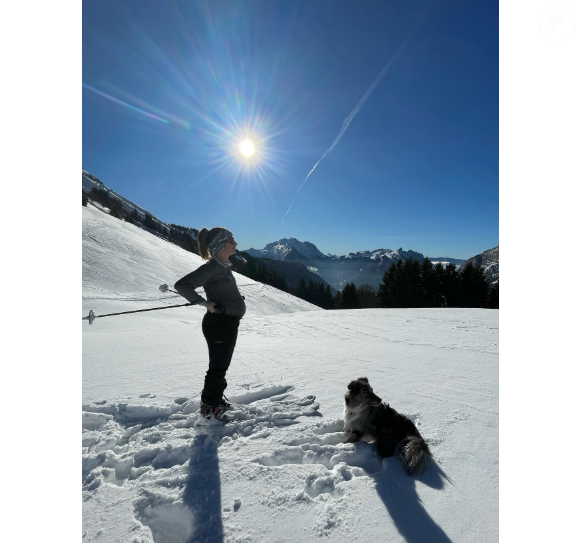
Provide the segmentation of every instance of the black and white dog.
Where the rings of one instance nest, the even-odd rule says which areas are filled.
[[[348,390],[345,395],[344,430],[347,444],[358,441],[363,437],[367,440],[376,442],[378,453],[384,458],[393,456],[397,454],[403,462],[408,475],[419,475],[425,471],[431,457],[428,446],[411,420],[400,414],[385,403],[375,394],[366,377],[362,377],[349,383]]]

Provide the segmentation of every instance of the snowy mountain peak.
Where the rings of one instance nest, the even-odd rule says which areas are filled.
[[[253,256],[264,258],[272,258],[278,260],[289,260],[314,259],[325,259],[329,257],[318,250],[316,246],[308,241],[302,242],[294,238],[283,238],[279,240],[268,244],[263,249],[257,250],[252,248],[244,251]]]
[[[363,258],[367,258],[373,260],[382,260],[386,258],[392,260],[393,258],[398,259],[399,255],[397,252],[387,249],[380,248],[372,251],[364,251],[352,252],[340,258],[348,259]]]
[[[396,253],[401,259],[405,260],[412,259],[421,261],[425,258],[423,254],[416,252],[411,250],[405,251],[401,248],[400,248],[398,249],[397,249]]]

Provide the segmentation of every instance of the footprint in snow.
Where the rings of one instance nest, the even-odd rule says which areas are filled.
[[[95,490],[102,481],[120,483],[124,480],[137,480],[146,474],[149,479],[154,472],[184,465],[190,460],[192,452],[192,438],[201,433],[215,436],[220,446],[238,438],[265,439],[277,428],[301,424],[300,417],[322,416],[318,411],[319,406],[313,395],[298,397],[288,393],[294,387],[276,385],[229,398],[235,402],[228,413],[232,420],[227,425],[217,421],[208,427],[200,427],[199,423],[206,420],[199,416],[199,402],[190,402],[185,398],[178,398],[169,406],[114,404],[106,406],[84,406],[83,421],[83,477],[85,490]],[[196,403],[198,408],[193,412],[187,413]]]

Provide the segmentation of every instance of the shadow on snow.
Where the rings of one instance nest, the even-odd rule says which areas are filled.
[[[221,490],[218,455],[218,448],[219,438],[210,435],[202,434],[195,437],[191,446],[191,456],[189,464],[189,473],[186,484],[183,498],[193,515],[193,527],[187,543],[222,543],[224,538],[221,505]]]
[[[399,533],[405,538],[408,543],[451,543],[451,540],[442,529],[431,517],[422,504],[416,489],[417,481],[435,489],[442,489],[444,485],[444,480],[451,482],[445,474],[433,459],[425,473],[418,477],[414,477],[407,475],[398,459],[393,458],[388,460],[387,469],[379,473],[373,475],[376,482],[376,490],[386,507]]]

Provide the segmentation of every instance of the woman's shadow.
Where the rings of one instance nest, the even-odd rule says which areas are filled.
[[[395,457],[383,460],[383,466],[387,467],[380,472],[373,475],[376,482],[376,489],[398,530],[408,543],[451,543],[451,539],[447,536],[443,530],[431,517],[423,506],[416,490],[416,480],[434,489],[443,489],[445,480],[451,482],[440,467],[432,460],[427,470],[423,475],[416,477],[407,475],[398,459]]]
[[[199,434],[192,441],[188,476],[185,487],[183,500],[193,514],[193,527],[187,543],[222,543],[224,538],[221,505],[221,490],[218,455],[219,437],[206,434]]]

